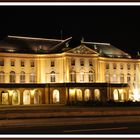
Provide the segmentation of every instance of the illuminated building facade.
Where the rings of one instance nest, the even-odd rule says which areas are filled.
[[[139,85],[140,59],[133,58],[128,54],[117,48],[108,43],[84,42],[86,41],[82,40],[80,45],[76,47],[69,47],[69,42],[71,39],[71,37],[67,39],[63,40],[50,39],[36,38],[13,36],[9,36],[0,42],[0,105],[19,105],[42,104],[65,104],[70,102],[87,101],[100,101],[105,102],[109,100],[113,100],[117,102],[127,101],[130,100],[135,101],[139,101],[140,99]]]

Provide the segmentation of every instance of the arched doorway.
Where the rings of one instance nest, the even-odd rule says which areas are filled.
[[[1,94],[1,103],[4,105],[8,105],[9,103],[9,92],[7,91],[2,91]]]
[[[90,90],[88,89],[85,90],[84,99],[85,101],[89,101],[90,99]]]
[[[23,104],[26,105],[30,104],[30,91],[29,90],[25,90],[23,93]]]
[[[37,90],[35,90],[34,93],[34,104],[41,104],[41,91]]]
[[[77,89],[76,91],[76,95],[77,101],[82,101],[82,90],[81,89]]]
[[[12,93],[12,105],[19,105],[20,103],[20,92],[17,90],[13,90]]]
[[[59,90],[53,90],[53,103],[56,104],[54,103],[59,103],[60,101],[60,94]]]
[[[116,88],[113,92],[113,99],[114,101],[118,101],[119,99],[119,92]]]
[[[96,101],[100,101],[100,90],[99,89],[95,89],[94,92],[94,100]]]

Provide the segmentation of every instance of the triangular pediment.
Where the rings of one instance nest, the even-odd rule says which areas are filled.
[[[67,52],[67,53],[80,54],[99,54],[97,52],[93,50],[82,44],[82,45],[79,46],[68,51]]]

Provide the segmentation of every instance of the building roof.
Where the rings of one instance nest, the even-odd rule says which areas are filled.
[[[27,37],[13,36],[7,36],[7,37],[0,41],[0,52],[19,53],[23,53],[40,54],[57,53],[61,52],[63,48],[67,46],[72,37],[68,38],[64,40],[52,39],[36,38]]]
[[[123,51],[115,47],[109,43],[104,43],[90,42],[81,41],[81,44],[83,44],[92,49],[98,53],[101,55],[99,56],[107,57],[122,58],[131,58],[131,56],[127,53],[126,53]]]

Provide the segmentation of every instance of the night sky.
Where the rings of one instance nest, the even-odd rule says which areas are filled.
[[[52,38],[61,39],[61,35],[60,33],[62,29],[62,38],[65,39],[68,37],[72,36],[73,39],[70,45],[75,46],[79,45],[83,36],[85,41],[94,42],[103,42],[110,43],[115,46],[129,53],[134,54],[139,50],[140,52],[140,6],[131,7],[133,6],[126,7],[122,6],[121,7],[117,6],[82,6],[84,7],[78,6],[37,6],[31,6],[33,7],[28,6],[22,7],[21,6],[13,7],[15,6],[5,7],[0,6],[0,39],[4,39],[3,38],[8,35],[27,36],[35,37]]]

